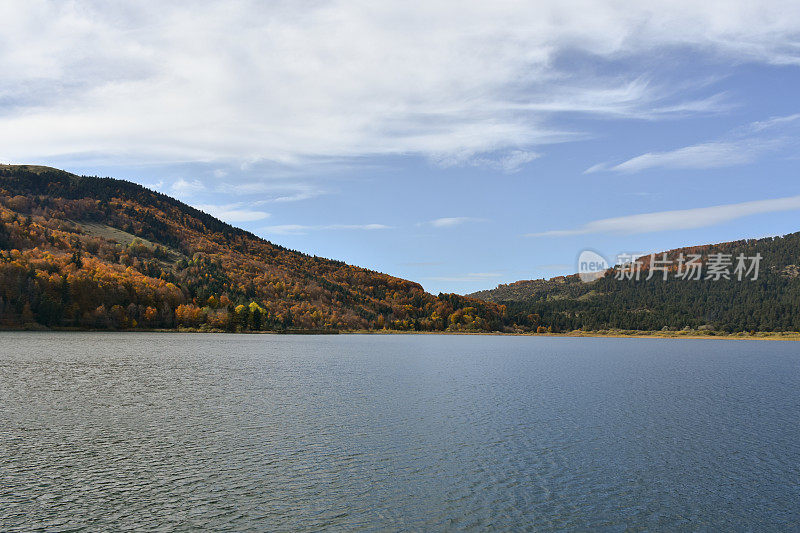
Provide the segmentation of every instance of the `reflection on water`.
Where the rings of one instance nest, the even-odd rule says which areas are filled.
[[[800,345],[780,342],[455,336],[315,336],[65,333],[0,333],[0,530],[142,528],[240,530],[391,529],[763,529],[800,529]]]

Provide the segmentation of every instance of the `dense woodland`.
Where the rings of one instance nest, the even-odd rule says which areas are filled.
[[[46,167],[0,166],[0,328],[158,329],[188,328],[233,331],[298,331],[378,329],[430,331],[490,331],[502,329],[506,321],[503,306],[453,294],[428,295],[418,283],[286,249],[231,226],[167,196],[123,180],[78,176]]]
[[[560,332],[580,329],[593,331],[612,329],[641,330],[677,330],[690,328],[724,332],[780,331],[800,331],[800,232],[781,237],[747,240],[668,251],[666,256],[674,266],[664,281],[661,270],[647,281],[650,265],[649,256],[641,259],[641,279],[619,279],[619,266],[597,281],[583,284],[577,275],[543,280],[522,281],[477,293],[471,296],[507,305],[508,321],[527,328],[546,328]],[[698,254],[705,267],[714,254],[753,257],[758,253],[762,256],[758,278],[744,277],[741,281],[731,274],[731,279],[709,279],[691,280],[676,278],[677,258],[680,254]]]
[[[800,234],[673,250],[667,254],[673,259],[679,254],[700,254],[704,263],[714,253],[762,255],[758,280],[683,280],[672,276],[645,279],[650,262],[644,257],[642,280],[619,279],[614,269],[593,283],[583,283],[575,276],[516,282],[466,297],[453,294],[428,295],[418,283],[286,249],[231,226],[167,196],[126,181],[74,175],[46,167],[0,166],[0,328],[159,329],[185,328],[230,331],[328,331],[353,330],[560,332],[582,329],[676,330],[689,328],[722,331],[800,331]]]

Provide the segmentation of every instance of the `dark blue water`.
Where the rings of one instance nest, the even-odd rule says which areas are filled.
[[[524,530],[800,530],[800,343],[756,341],[454,336],[309,336],[158,334],[0,333],[0,530],[118,530],[136,528],[174,530]]]

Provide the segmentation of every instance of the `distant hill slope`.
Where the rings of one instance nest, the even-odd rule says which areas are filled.
[[[48,167],[0,165],[0,327],[64,327],[121,329],[190,327],[230,330],[278,330],[365,329],[489,331],[503,328],[503,307],[453,294],[434,296],[425,292],[419,284],[329,259],[314,257],[278,246],[169,197],[130,182],[108,178],[79,176]]]
[[[485,301],[507,305],[508,322],[524,329],[547,327],[556,331],[622,329],[649,330],[695,328],[704,328],[728,331],[800,331],[800,232],[782,236],[683,248],[666,252],[670,265],[667,280],[663,280],[663,271],[654,269],[652,279],[647,280],[650,269],[650,256],[641,258],[641,279],[617,279],[620,267],[607,271],[604,277],[590,283],[583,283],[577,275],[555,277],[548,280],[524,280],[468,295]],[[682,253],[686,259],[691,254],[698,254],[704,269],[700,280],[676,279],[678,259]],[[746,275],[741,282],[733,274],[739,254],[749,258],[761,253],[758,279],[754,281]],[[731,255],[730,279],[707,279],[709,262],[714,254]],[[663,260],[662,254],[656,254],[656,260]]]

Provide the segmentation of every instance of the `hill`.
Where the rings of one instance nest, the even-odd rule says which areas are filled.
[[[434,296],[425,292],[419,284],[381,273],[290,250],[232,226],[165,195],[128,181],[76,175],[49,167],[0,165],[0,328],[53,327],[108,329],[173,328],[181,327],[235,331],[266,330],[277,331],[379,329],[441,331],[490,331],[503,328],[503,307],[450,293]]]
[[[631,262],[608,269],[600,279],[584,284],[577,275],[555,277],[548,280],[525,280],[474,293],[469,296],[507,306],[508,323],[521,330],[548,328],[554,331],[623,329],[628,330],[678,330],[687,328],[729,332],[756,331],[800,331],[800,232],[783,236],[745,240],[677,249],[654,255],[655,263],[651,264],[651,255],[637,259],[638,267]],[[693,255],[701,275],[689,275],[688,261]],[[759,253],[757,277],[754,269],[748,273]],[[740,255],[743,259],[742,272],[737,272]]]

